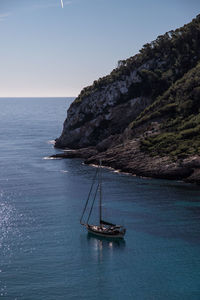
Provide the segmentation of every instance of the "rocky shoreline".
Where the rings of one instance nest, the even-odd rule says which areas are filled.
[[[139,145],[139,141],[136,139],[125,144],[121,144],[113,147],[103,152],[98,152],[95,147],[91,147],[79,149],[66,149],[61,153],[50,156],[52,158],[64,158],[62,159],[80,158],[84,159],[84,164],[98,164],[101,158],[102,165],[106,167],[110,167],[116,170],[138,176],[162,179],[177,180],[182,180],[186,182],[191,183],[200,184],[200,156],[195,155],[187,158],[174,161],[169,157],[165,156],[161,157],[156,156],[152,157],[145,153],[140,151]]]

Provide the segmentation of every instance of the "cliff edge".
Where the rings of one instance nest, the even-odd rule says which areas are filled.
[[[87,163],[96,163],[100,157],[105,165],[137,175],[161,178],[178,179],[199,183],[200,165],[200,66],[200,14],[192,22],[174,31],[167,32],[151,43],[144,45],[139,54],[122,61],[118,61],[118,67],[112,71],[110,75],[104,77],[94,82],[92,86],[84,88],[69,108],[61,136],[56,141],[55,147],[73,149],[73,153],[69,151],[60,155],[64,157],[84,157]]]

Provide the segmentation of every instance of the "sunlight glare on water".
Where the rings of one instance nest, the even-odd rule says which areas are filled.
[[[91,300],[107,299],[112,300],[130,299],[139,300],[164,300],[168,299],[193,300],[200,299],[200,187],[180,182],[139,178],[116,172],[110,169],[103,169],[103,215],[106,220],[124,225],[127,229],[126,239],[119,241],[112,241],[88,235],[85,229],[81,227],[79,221],[95,171],[95,167],[84,165],[82,159],[66,160],[45,159],[50,155],[61,151],[53,148],[53,142],[61,132],[67,108],[73,99],[51,99],[0,99],[1,156],[0,165],[1,169],[0,178],[0,296],[6,300],[64,300],[68,299]],[[92,220],[96,222],[98,209],[95,205]]]

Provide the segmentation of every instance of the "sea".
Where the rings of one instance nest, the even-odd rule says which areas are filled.
[[[182,182],[134,177],[127,174],[118,173],[111,169],[103,168],[103,215],[106,220],[123,225],[128,229],[124,240],[108,240],[89,235],[79,222],[96,168],[84,164],[82,159],[48,159],[50,155],[61,152],[53,147],[53,142],[61,133],[63,124],[72,98],[0,98],[0,268],[0,298],[7,300],[103,300],[133,299],[138,300],[163,300],[170,299],[191,300],[200,299],[200,187]],[[92,222],[97,222],[98,217],[95,204]]]

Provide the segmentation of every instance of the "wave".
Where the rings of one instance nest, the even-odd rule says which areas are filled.
[[[59,157],[52,157],[46,156],[48,157],[43,157],[44,160],[57,160],[62,158]]]
[[[55,145],[55,140],[50,140],[46,143],[50,144]]]

